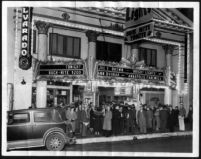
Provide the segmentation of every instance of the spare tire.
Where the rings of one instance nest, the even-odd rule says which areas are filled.
[[[63,149],[65,145],[65,139],[61,134],[57,133],[53,133],[49,135],[46,140],[45,145],[47,149],[47,150],[54,151],[59,151],[63,150]]]

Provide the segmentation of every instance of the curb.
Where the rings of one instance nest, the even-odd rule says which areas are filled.
[[[187,131],[189,132],[181,132],[165,133],[161,133],[145,134],[134,135],[120,136],[104,137],[98,137],[82,139],[78,139],[76,140],[76,144],[86,144],[93,143],[106,142],[123,141],[129,140],[133,140],[134,136],[137,139],[144,139],[159,138],[175,136],[181,136],[192,135],[192,131]]]

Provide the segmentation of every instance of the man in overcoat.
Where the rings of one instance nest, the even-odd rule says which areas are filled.
[[[140,128],[140,133],[147,133],[146,119],[146,115],[145,112],[146,114],[145,110],[144,110],[142,105],[141,104],[140,109],[137,114],[137,118],[138,124]]]

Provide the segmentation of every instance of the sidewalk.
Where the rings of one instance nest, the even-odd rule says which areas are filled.
[[[136,139],[146,139],[157,138],[166,137],[177,136],[181,136],[192,135],[192,131],[185,131],[183,132],[175,132],[159,133],[143,134],[132,135],[120,136],[103,137],[94,137],[81,139],[77,139],[77,144],[85,144],[92,143],[107,142],[122,141],[129,140],[133,140],[134,137],[136,137]]]

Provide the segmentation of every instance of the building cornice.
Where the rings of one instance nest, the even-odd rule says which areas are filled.
[[[124,36],[124,33],[122,32],[115,31],[107,29],[94,27],[93,26],[89,26],[81,24],[76,24],[71,22],[54,19],[46,18],[45,17],[33,16],[33,21],[43,21],[43,22],[55,24],[59,25],[63,25],[64,26],[76,28],[86,30],[91,30],[93,31],[106,33],[119,36]]]

